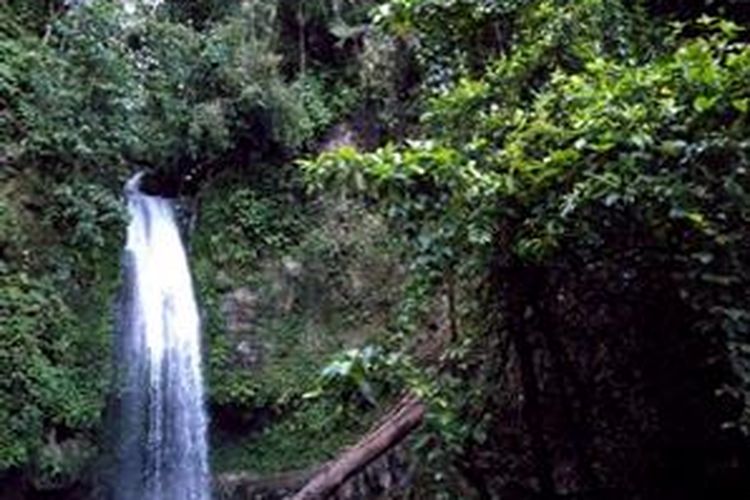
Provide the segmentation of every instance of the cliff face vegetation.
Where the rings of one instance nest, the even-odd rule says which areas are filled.
[[[357,477],[344,477],[338,495],[420,498],[745,498],[750,492],[749,348],[750,190],[750,55],[747,8],[740,2],[682,2],[597,0],[171,1],[156,2],[8,0],[0,9],[0,498],[97,498],[108,463],[107,405],[113,394],[111,358],[125,223],[122,186],[136,171],[145,171],[147,192],[176,199],[201,309],[212,455],[217,495],[265,490],[270,497],[298,489],[316,469],[365,437],[408,392],[425,405],[422,425]]]
[[[708,17],[667,26],[649,23],[649,7],[596,1],[564,3],[544,2],[488,7],[453,38],[442,36],[438,28],[468,4],[436,5],[403,2],[382,19],[387,27],[414,34],[426,72],[467,64],[458,75],[442,75],[444,88],[426,90],[419,132],[404,144],[389,144],[369,154],[345,148],[302,164],[309,180],[321,186],[342,187],[378,199],[398,227],[409,228],[415,265],[456,288],[477,286],[466,298],[477,306],[457,321],[465,350],[445,367],[458,384],[469,384],[476,392],[458,392],[454,428],[444,428],[461,450],[450,457],[459,481],[467,480],[480,496],[511,498],[563,495],[590,498],[701,498],[713,494],[734,495],[747,489],[740,470],[747,457],[745,394],[747,379],[744,349],[747,236],[744,231],[746,174],[744,61],[748,54],[740,25]],[[503,39],[490,30],[505,22]],[[432,36],[447,44],[436,50]],[[476,46],[487,44],[478,61]]]

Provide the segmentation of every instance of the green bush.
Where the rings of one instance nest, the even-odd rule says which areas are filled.
[[[43,443],[45,428],[51,425],[66,429],[94,429],[98,424],[103,405],[101,394],[102,381],[89,372],[90,366],[77,357],[79,347],[76,343],[73,315],[56,291],[48,284],[31,278],[24,273],[4,274],[0,275],[0,342],[1,372],[0,395],[0,411],[3,415],[3,438],[0,447],[0,468],[25,465],[32,458]]]
[[[319,397],[323,394],[327,394],[345,403],[358,400],[372,406],[378,406],[378,402],[383,396],[387,395],[393,384],[398,378],[396,369],[400,360],[398,355],[394,353],[386,355],[382,349],[369,345],[359,349],[350,349],[337,355],[334,359],[321,370],[315,389],[302,396],[307,399]]]
[[[749,394],[750,378],[746,353],[750,342],[750,314],[746,300],[750,286],[750,205],[749,106],[750,47],[741,39],[742,28],[727,20],[704,18],[687,26],[654,27],[623,3],[595,0],[564,2],[537,0],[511,12],[516,26],[512,44],[479,70],[467,68],[445,86],[427,84],[424,91],[431,94],[418,136],[366,154],[347,147],[300,163],[313,187],[343,190],[379,201],[383,211],[412,247],[412,270],[424,276],[434,273],[441,279],[454,273],[468,287],[491,279],[502,281],[538,269],[581,275],[596,263],[617,281],[612,286],[631,286],[634,279],[622,265],[626,258],[639,270],[669,269],[669,286],[691,318],[685,335],[718,343],[730,353],[736,376],[731,387],[715,387],[717,393]],[[471,435],[491,416],[472,395],[477,388],[491,409],[502,370],[496,363],[506,362],[498,344],[492,354],[474,352],[454,362],[466,367],[489,359],[491,367],[469,370],[467,377],[488,376],[467,381],[473,389],[450,400],[468,419],[457,434],[454,419],[436,427],[443,443],[482,443]],[[494,336],[508,318],[492,307],[513,297],[484,296],[475,292],[466,299],[481,330],[494,333],[462,339],[479,349],[502,342]],[[723,424],[748,434],[750,413],[745,403],[743,416]],[[643,35],[648,31],[662,36],[656,45]],[[621,31],[607,29],[619,17]],[[440,376],[434,385],[446,386],[446,378]],[[428,8],[431,2],[413,2]]]

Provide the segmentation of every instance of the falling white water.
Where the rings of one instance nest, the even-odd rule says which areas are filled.
[[[171,201],[160,197],[146,195],[137,190],[141,177],[137,176],[126,185],[130,220],[125,251],[126,279],[117,352],[120,379],[116,413],[116,470],[113,497],[122,500],[209,500],[210,494],[206,434],[206,418],[203,403],[200,350],[200,324],[188,264]]]

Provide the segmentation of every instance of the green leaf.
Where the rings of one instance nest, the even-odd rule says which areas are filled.
[[[748,112],[749,107],[750,99],[746,98],[742,98],[744,99],[736,99],[732,101],[732,106],[737,110],[744,114]]]
[[[694,99],[693,104],[693,108],[700,113],[708,111],[715,107],[719,99],[719,96],[709,96],[701,95]]]

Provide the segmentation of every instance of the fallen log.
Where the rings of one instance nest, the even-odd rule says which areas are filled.
[[[317,500],[324,499],[333,493],[337,487],[399,443],[422,422],[425,412],[425,407],[421,400],[413,394],[409,394],[400,400],[398,404],[379,421],[375,428],[356,444],[350,448],[337,458],[323,466],[302,489],[290,498],[294,500]]]

